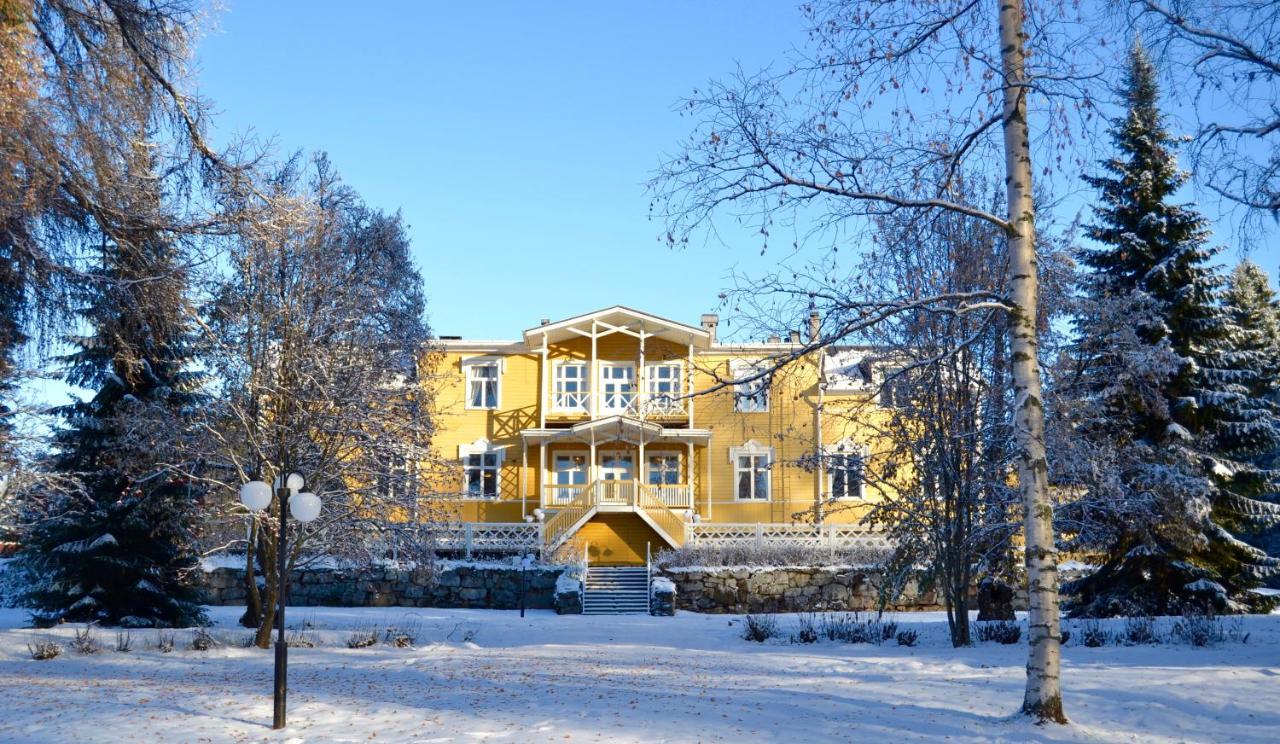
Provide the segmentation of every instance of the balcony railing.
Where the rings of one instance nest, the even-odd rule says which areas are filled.
[[[799,525],[756,523],[714,523],[690,525],[688,532],[689,544],[696,546],[726,547],[735,545],[784,546],[838,549],[863,548],[887,553],[893,549],[893,544],[882,532],[859,525]]]
[[[671,509],[685,509],[693,507],[692,488],[687,484],[673,484],[655,485],[639,483],[633,480],[602,480],[589,484],[553,484],[545,487],[542,505],[547,508],[556,508],[575,503],[585,494],[590,504],[608,506],[636,506],[639,493]]]
[[[649,394],[631,393],[609,393],[600,395],[598,415],[602,416],[615,415],[635,416],[639,415],[660,417],[665,416],[684,416],[687,412],[684,400],[678,397],[679,393],[653,393]],[[552,392],[549,397],[550,401],[549,412],[553,415],[590,415],[592,398],[597,394],[589,392]]]

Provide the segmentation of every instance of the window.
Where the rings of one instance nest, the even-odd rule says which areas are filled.
[[[735,472],[735,499],[747,501],[767,501],[770,497],[772,450],[762,446],[754,441],[749,441],[741,447],[730,448],[730,456]]]
[[[865,454],[860,448],[846,446],[842,446],[835,451],[827,454],[825,460],[828,476],[829,497],[833,499],[857,499],[862,497],[864,480]]]
[[[587,376],[587,364],[579,362],[563,362],[556,365],[554,376],[554,408],[558,410],[577,411],[586,411],[588,406],[588,396],[589,392]]]
[[[890,408],[902,408],[909,404],[911,386],[907,374],[901,369],[885,369],[882,373],[880,392],[880,402],[883,407]]]
[[[646,367],[646,383],[649,409],[657,411],[680,411],[681,379],[681,365],[670,363],[662,364],[651,364]]]
[[[739,412],[763,412],[768,411],[769,375],[734,385],[734,402],[735,410]],[[754,364],[742,362],[731,365],[731,374],[736,379],[753,376],[761,371],[761,366]]]
[[[480,362],[464,363],[467,382],[467,396],[466,409],[495,409],[499,407],[499,365],[497,361],[490,360]]]
[[[555,484],[560,485],[585,485],[587,481],[587,455],[556,455],[555,460]]]
[[[680,457],[676,454],[650,454],[647,459],[647,484],[652,485],[676,485],[681,482]]]
[[[503,457],[500,449],[494,448],[487,440],[481,439],[471,444],[459,446],[459,454],[463,465],[465,497],[476,499],[497,499],[500,494],[499,476]]]
[[[601,381],[602,409],[609,412],[624,412],[633,410],[636,392],[635,375],[635,366],[628,364],[605,363],[600,368]]]

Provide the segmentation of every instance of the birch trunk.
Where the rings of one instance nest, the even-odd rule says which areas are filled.
[[[1011,372],[1016,401],[1013,413],[1017,444],[1019,485],[1024,505],[1024,533],[1029,602],[1029,649],[1026,686],[1022,712],[1042,722],[1066,723],[1060,688],[1060,641],[1056,555],[1047,480],[1042,397],[1039,373],[1036,324],[1038,297],[1032,171],[1027,115],[1027,88],[1024,64],[1024,0],[998,0],[1003,82],[1003,127],[1010,231],[1007,240],[1012,305],[1009,324]]]

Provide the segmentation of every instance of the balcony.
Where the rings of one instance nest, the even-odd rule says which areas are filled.
[[[593,402],[598,398],[597,418],[620,415],[636,418],[655,419],[679,419],[687,417],[688,411],[684,400],[671,394],[604,393],[600,394],[589,392],[553,392],[548,395],[547,417],[553,419],[579,419],[591,416]]]

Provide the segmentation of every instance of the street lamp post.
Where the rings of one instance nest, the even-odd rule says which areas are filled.
[[[305,483],[301,474],[291,473],[287,477],[279,476],[274,481],[276,497],[279,504],[279,518],[277,559],[277,605],[276,609],[277,635],[275,650],[273,729],[280,729],[286,725],[287,662],[287,643],[285,635],[285,609],[288,589],[287,568],[286,515],[291,514],[299,523],[309,523],[318,517],[322,503],[315,494],[301,491]],[[243,485],[240,490],[241,503],[252,512],[261,512],[269,506],[273,489],[264,482],[255,480]]]

